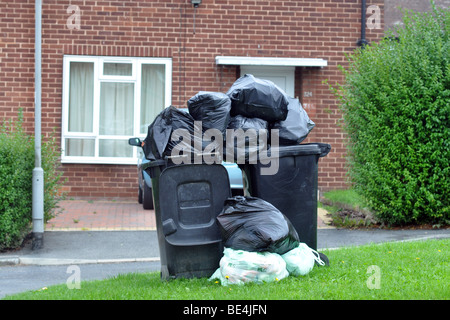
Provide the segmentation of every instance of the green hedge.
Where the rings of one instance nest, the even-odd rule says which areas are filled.
[[[21,245],[26,235],[31,231],[32,215],[32,172],[34,168],[34,138],[24,132],[22,125],[23,119],[21,112],[18,121],[4,121],[0,128],[0,250],[15,248]],[[57,171],[59,154],[55,140],[52,138],[42,143],[42,166],[44,170],[44,221],[46,222],[57,214],[57,203],[63,196],[60,190],[62,173]]]
[[[349,68],[344,71],[346,83],[333,90],[340,99],[343,115],[343,125],[349,137],[349,174],[358,192],[363,195],[380,220],[388,224],[423,224],[427,223],[440,224],[448,224],[450,208],[450,55],[450,11],[434,8],[432,13],[418,13],[406,12],[403,19],[404,25],[388,38],[357,51],[349,57]]]

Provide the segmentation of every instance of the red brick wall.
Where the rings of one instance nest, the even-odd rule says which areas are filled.
[[[65,177],[68,179],[68,185],[64,189],[69,192],[69,198],[122,198],[137,199],[137,169],[135,166],[113,165],[69,164],[64,164]]]
[[[34,5],[32,1],[0,1],[0,119],[16,117],[18,108],[23,108],[24,116],[29,120],[26,124],[29,130],[33,130],[30,125],[34,116],[34,11]]]
[[[333,151],[319,162],[319,189],[324,190],[345,187],[345,138],[336,122],[340,117],[335,99],[322,80],[328,79],[331,84],[343,80],[337,65],[345,65],[345,55],[357,47],[356,43],[360,36],[361,0],[258,1],[218,0],[204,0],[196,11],[194,35],[194,10],[189,0],[136,0],[132,1],[46,0],[43,6],[43,80],[42,89],[43,133],[47,135],[55,129],[58,136],[61,132],[62,86],[62,62],[64,54],[151,57],[171,57],[173,61],[172,105],[186,107],[186,101],[200,90],[226,91],[239,74],[239,69],[233,66],[219,67],[215,65],[215,55],[320,58],[328,60],[328,66],[324,68],[296,68],[296,93],[316,125],[306,142],[323,142],[332,144]],[[16,0],[0,2],[0,118],[16,116],[18,108],[23,108],[28,130],[33,131],[34,119],[34,0]],[[135,166],[63,164],[62,169],[68,179],[66,189],[72,197],[135,197],[137,180]],[[70,4],[80,7],[80,29],[69,29],[66,24],[71,14],[66,12]],[[366,39],[376,41],[383,33],[383,24],[380,29],[366,29]],[[367,0],[367,5],[378,5],[383,14],[383,0]]]

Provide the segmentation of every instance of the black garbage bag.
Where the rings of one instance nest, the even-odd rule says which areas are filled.
[[[241,250],[253,252],[259,252],[266,251],[279,254],[283,254],[293,249],[299,245],[300,241],[297,233],[288,218],[272,205],[268,202],[258,198],[250,197],[237,196],[232,198],[228,198],[225,202],[224,208],[217,218],[221,231],[225,247],[231,248],[235,250]]]
[[[315,124],[308,116],[306,112],[303,108],[299,100],[288,96],[289,105],[288,103],[288,113],[287,118],[283,121],[279,121],[271,124],[271,129],[279,129],[279,141],[280,145],[287,145],[298,144],[302,142],[308,135],[310,131],[314,128]]]
[[[260,118],[270,122],[285,120],[288,112],[288,102],[286,93],[271,81],[257,78],[250,74],[246,74],[235,81],[226,94],[230,97],[232,103],[231,112],[231,117],[239,114],[248,117]]]
[[[187,103],[189,112],[195,120],[202,121],[203,132],[209,129],[218,129],[225,137],[225,132],[230,119],[231,101],[229,97],[224,93],[216,92],[201,91],[189,99]]]
[[[172,152],[174,148],[183,149],[183,152],[177,151],[176,154],[186,157],[184,163],[193,163],[193,157],[197,154],[201,154],[203,148],[202,143],[201,128],[196,128],[193,117],[188,113],[178,109],[174,106],[170,106],[162,111],[149,126],[147,136],[144,140],[143,149],[146,159],[151,160],[163,159],[172,156]],[[195,134],[195,131],[200,132],[200,136]]]
[[[148,127],[147,135],[143,142],[142,146],[146,159],[151,160],[161,159],[163,155],[165,149],[170,138],[172,131],[172,127],[167,123],[170,123],[171,113],[175,111],[170,110],[175,107],[170,106],[159,113],[154,120]]]
[[[240,115],[238,115],[231,118],[227,128],[232,129],[227,132],[225,153],[228,161],[232,161],[243,164],[251,161],[256,163],[257,157],[260,151],[268,149],[269,131],[269,125],[267,121],[259,118],[250,118]]]
[[[253,129],[257,131],[262,130],[268,130],[269,126],[268,122],[262,119],[258,118],[251,118],[240,115],[236,115],[238,116],[232,116],[230,120],[227,128],[232,129],[243,129],[244,131],[248,129]]]

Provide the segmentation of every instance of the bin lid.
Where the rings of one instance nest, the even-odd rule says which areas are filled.
[[[188,164],[169,167],[162,171],[159,181],[159,188],[160,214],[163,232],[166,241],[173,245],[186,246],[208,244],[222,241],[220,230],[216,222],[216,218],[222,210],[225,200],[231,196],[228,174],[224,166],[217,164]]]
[[[325,157],[329,153],[331,149],[331,145],[322,143],[307,143],[309,144],[290,145],[274,147],[270,147],[267,151],[267,155],[265,156],[273,157],[272,153],[275,152],[274,151],[278,153],[278,157],[299,156],[317,155],[320,157]],[[260,154],[260,159],[264,159],[264,154]]]

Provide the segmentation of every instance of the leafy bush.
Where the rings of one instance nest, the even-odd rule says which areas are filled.
[[[414,13],[405,11],[403,26],[395,30],[397,38],[393,34],[382,41],[356,51],[349,59],[349,69],[343,70],[345,77],[345,84],[333,89],[340,99],[343,116],[343,125],[349,137],[349,174],[357,191],[365,197],[369,205],[383,222],[390,224],[429,223],[448,224],[450,208],[449,200],[450,180],[450,35],[450,11],[433,8],[433,12],[425,13]]]
[[[32,219],[32,172],[34,168],[34,139],[25,133],[22,126],[23,117],[20,112],[18,121],[9,121],[3,122],[0,128],[0,250],[18,247],[30,231]],[[56,215],[56,206],[62,195],[60,191],[61,184],[60,180],[62,173],[57,172],[59,154],[55,140],[51,139],[42,143],[42,166],[44,170],[44,223]]]

